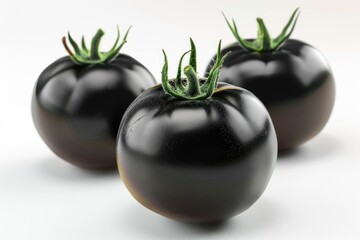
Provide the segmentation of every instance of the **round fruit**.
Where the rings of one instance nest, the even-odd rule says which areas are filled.
[[[226,82],[246,89],[252,92],[263,102],[270,114],[277,134],[279,150],[285,150],[293,148],[307,141],[317,135],[327,123],[334,105],[335,93],[335,85],[333,75],[329,66],[325,59],[315,47],[298,40],[288,39],[295,25],[298,15],[298,8],[281,34],[276,39],[271,39],[262,19],[258,18],[259,30],[258,40],[245,40],[239,36],[235,22],[227,22],[238,42],[222,50],[222,54],[230,53],[224,62],[219,81]],[[212,68],[210,63],[208,69]]]
[[[192,42],[190,64],[183,69],[187,78],[181,78],[181,60],[177,79],[168,81],[166,54],[162,85],[158,85],[145,91],[133,102],[124,115],[119,131],[117,143],[118,164],[121,177],[125,185],[136,200],[146,207],[164,216],[180,221],[198,223],[220,221],[236,215],[248,209],[263,193],[271,177],[277,159],[277,144],[275,132],[269,115],[262,103],[252,94],[246,90],[223,83],[216,84],[223,59],[219,55],[208,79],[197,79],[196,72],[195,47]]]
[[[35,86],[32,99],[32,114],[35,126],[44,141],[54,153],[72,164],[85,168],[116,168],[116,156],[115,145],[118,128],[124,112],[131,103],[141,92],[155,84],[155,80],[151,73],[140,63],[132,57],[119,53],[121,47],[126,41],[126,34],[122,43],[118,46],[119,34],[113,48],[108,53],[99,53],[100,40],[104,33],[100,29],[93,39],[91,49],[87,48],[83,38],[81,50],[69,34],[69,39],[76,53],[71,52],[64,37],[64,44],[70,55],[57,60],[45,69],[39,77]]]

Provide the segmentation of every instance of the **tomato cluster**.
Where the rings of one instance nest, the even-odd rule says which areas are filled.
[[[168,79],[168,60],[165,51],[161,83],[156,85],[155,79],[146,67],[130,56],[118,53],[127,40],[128,30],[120,43],[120,33],[109,52],[99,52],[100,41],[105,33],[98,29],[88,49],[84,37],[79,46],[70,35],[63,38],[63,44],[69,55],[54,62],[41,73],[35,86],[32,101],[32,114],[35,126],[43,140],[53,152],[65,160],[79,167],[97,169],[118,167],[122,180],[135,199],[146,207],[160,214],[180,221],[197,223],[212,222],[227,219],[244,211],[254,204],[264,191],[269,182],[275,166],[278,152],[296,147],[319,133],[329,118],[334,104],[335,90],[333,75],[324,57],[313,47],[301,41],[289,39],[298,17],[299,12],[297,8],[281,33],[277,38],[271,39],[262,19],[258,18],[258,39],[244,39],[239,34],[235,22],[226,20],[237,42],[223,49],[219,43],[216,55],[211,61],[203,78],[197,76],[196,48],[194,42],[190,39],[191,50],[183,54],[180,59],[176,78]],[[189,52],[189,62],[183,69],[182,61]],[[73,52],[68,45],[67,40],[71,44]]]

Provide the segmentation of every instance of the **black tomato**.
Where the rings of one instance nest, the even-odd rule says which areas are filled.
[[[319,51],[310,45],[297,40],[287,39],[289,36],[296,22],[297,16],[293,15],[291,20],[287,26],[292,28],[287,35],[281,35],[273,41],[270,39],[257,49],[251,49],[251,44],[259,40],[252,41],[241,39],[236,31],[233,32],[240,44],[234,44],[222,50],[223,55],[231,50],[231,52],[224,62],[220,75],[220,81],[226,82],[246,89],[252,92],[263,102],[270,114],[276,131],[278,142],[279,150],[285,150],[293,148],[303,143],[317,135],[327,123],[333,108],[335,96],[335,87],[333,75],[329,66],[325,59],[319,52]],[[262,27],[262,20],[258,18],[260,31],[267,33],[266,28]],[[235,28],[229,24],[233,31]]]
[[[158,85],[145,91],[133,102],[124,115],[119,130],[117,144],[118,165],[121,177],[125,185],[136,200],[146,207],[162,215],[176,220],[193,223],[213,222],[227,219],[248,209],[263,193],[271,177],[277,159],[277,144],[275,131],[268,113],[262,103],[249,91],[224,83],[220,83],[214,88],[211,96],[197,99],[196,95],[190,96],[190,85],[198,83],[200,88],[210,81],[217,82],[215,74],[212,79],[200,79],[192,78],[188,71],[192,72],[193,65],[185,67],[184,71],[188,79],[177,82],[184,87],[185,94],[176,88],[177,83],[171,82],[166,88],[167,76],[167,65],[163,70],[163,87]],[[173,92],[179,93],[183,97],[174,97]]]
[[[146,89],[154,85],[155,81],[151,73],[140,63],[132,57],[122,54],[116,54],[111,61],[94,64],[80,64],[71,57],[67,56],[56,61],[46,68],[39,77],[34,89],[32,100],[32,114],[35,126],[42,138],[52,151],[65,160],[80,167],[89,168],[111,168],[116,167],[116,136],[121,119],[126,109],[137,96]]]

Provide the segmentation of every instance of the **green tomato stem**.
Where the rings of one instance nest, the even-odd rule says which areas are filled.
[[[260,44],[260,48],[259,46],[260,51],[271,51],[272,47],[272,40],[268,31],[266,27],[262,18],[257,18],[258,28],[258,38],[257,38]]]
[[[225,17],[226,22],[234,36],[237,40],[240,46],[249,51],[262,52],[267,52],[274,51],[278,50],[285,41],[289,38],[293,31],[300,13],[299,8],[297,8],[293,13],[290,18],[288,22],[281,32],[276,38],[272,39],[268,31],[262,18],[257,18],[258,28],[258,35],[256,40],[250,41],[246,40],[240,36],[234,18],[231,23],[226,17],[223,12],[224,19]]]
[[[197,75],[192,66],[189,65],[184,68],[184,74],[186,75],[188,84],[187,89],[187,95],[191,97],[195,97],[199,95],[200,95],[199,82]]]
[[[177,76],[174,80],[174,85],[170,84],[168,77],[168,60],[165,52],[163,49],[164,59],[164,63],[162,71],[162,86],[164,91],[168,94],[177,99],[184,100],[202,100],[206,99],[212,95],[217,85],[218,80],[221,67],[228,53],[221,57],[221,41],[219,42],[217,54],[216,61],[213,67],[210,71],[208,79],[202,84],[200,82],[196,72],[196,49],[195,45],[190,38],[190,43],[191,45],[189,65],[186,66],[183,71],[186,77],[186,86],[183,85],[181,77],[181,67],[184,56],[190,51],[184,53],[181,57],[179,63]]]
[[[105,34],[103,30],[101,29],[99,29],[92,40],[91,45],[90,58],[94,60],[100,60],[99,48],[101,40],[101,39],[104,35]]]
[[[120,34],[118,26],[117,29],[117,37],[115,42],[112,48],[107,52],[100,52],[100,46],[101,40],[104,35],[105,34],[103,30],[99,29],[96,33],[92,40],[90,49],[87,48],[84,35],[82,36],[81,43],[81,49],[79,46],[68,32],[68,39],[74,51],[73,53],[66,42],[66,37],[63,37],[62,40],[65,49],[69,54],[72,60],[76,63],[80,65],[90,65],[107,63],[112,61],[119,53],[124,44],[127,42],[127,37],[130,30],[132,26],[130,26],[125,35],[121,43],[119,45]]]

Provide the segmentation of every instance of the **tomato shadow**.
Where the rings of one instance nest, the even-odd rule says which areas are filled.
[[[295,161],[306,161],[320,159],[326,159],[326,157],[333,155],[337,152],[342,148],[341,143],[339,140],[332,136],[324,134],[320,134],[320,135],[316,137],[308,142],[296,148],[284,151],[278,153],[278,162]]]
[[[303,146],[299,146],[293,149],[280,151],[278,153],[278,159],[285,159],[290,157],[294,155],[301,154],[301,151],[303,151]]]
[[[194,231],[200,233],[205,233],[218,232],[225,231],[226,228],[230,227],[231,223],[231,220],[222,220],[224,221],[220,221],[205,223],[198,223],[194,224],[188,223],[181,223],[175,222],[175,224],[184,225],[181,227],[186,228],[191,231]]]
[[[88,169],[84,169],[74,166],[55,156],[48,156],[38,160],[34,167],[36,172],[41,176],[47,178],[53,179],[57,179],[63,181],[89,180],[113,178],[119,178],[118,169],[106,169],[98,170]]]
[[[118,220],[121,223],[127,225],[121,227],[128,229],[129,236],[135,239],[147,237],[153,239],[202,239],[205,237],[215,237],[221,239],[225,237],[237,239],[241,236],[247,236],[256,235],[257,232],[264,228],[268,228],[277,221],[278,217],[281,216],[281,208],[274,203],[268,200],[262,200],[261,203],[257,203],[247,211],[233,218],[223,221],[200,224],[194,224],[178,222],[161,216],[143,207],[139,204],[133,204],[122,211],[122,219]]]
[[[255,205],[246,211],[228,220],[210,223],[198,224],[178,223],[173,221],[174,227],[172,228],[176,228],[182,232],[186,231],[189,235],[189,237],[195,234],[201,237],[209,235],[214,236],[212,235],[227,237],[233,236],[236,240],[240,236],[246,236],[251,235],[272,224],[276,223],[276,218],[281,212],[273,202],[263,200],[261,202],[255,203]]]

